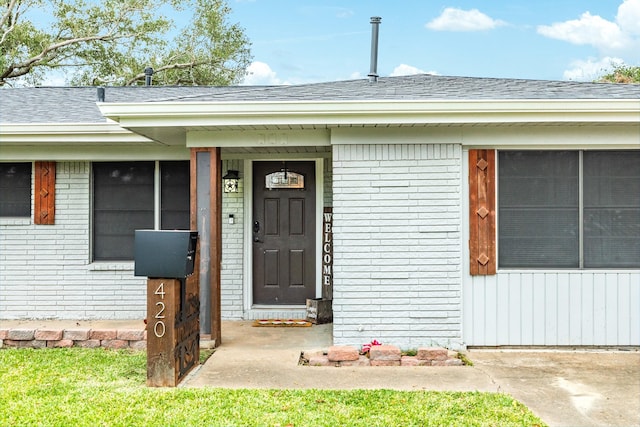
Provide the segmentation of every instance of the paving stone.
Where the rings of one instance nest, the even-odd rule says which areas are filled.
[[[315,350],[306,350],[302,352],[302,358],[308,361],[311,357],[318,356],[322,356],[325,354],[323,350],[317,349]]]
[[[54,330],[43,329],[35,330],[34,337],[35,339],[53,341],[61,340],[63,336],[63,331],[58,329]]]
[[[371,367],[372,366],[399,366],[401,365],[401,361],[399,360],[370,360]]]
[[[10,329],[7,334],[7,340],[24,341],[29,341],[34,339],[35,331],[34,329]]]
[[[8,335],[9,329],[5,328],[0,328],[0,340],[8,339]]]
[[[117,331],[113,329],[94,329],[92,330],[91,330],[89,335],[89,339],[108,340],[112,340],[117,338]]]
[[[74,346],[74,341],[72,340],[64,339],[60,339],[62,340],[52,341],[51,340],[47,341],[47,347],[50,348],[69,348]]]
[[[377,345],[370,348],[369,355],[371,361],[379,360],[380,361],[400,361],[401,357],[401,352],[399,348],[395,346],[389,345]]]
[[[144,339],[144,329],[126,329],[122,330],[118,330],[116,339],[122,340],[135,341],[139,341]]]
[[[90,329],[65,329],[63,333],[63,339],[70,339],[76,341],[81,340],[85,340],[89,339],[90,331]]]
[[[417,354],[417,358],[423,360],[438,360],[440,361],[448,359],[448,350],[443,348],[437,347],[422,347],[424,348],[419,348]]]
[[[358,360],[360,355],[358,351],[355,347],[349,346],[330,346],[327,353],[328,360],[332,362],[349,361],[353,361]]]
[[[129,341],[129,347],[135,350],[146,350],[147,346],[147,341],[145,340],[140,340],[136,341]]]
[[[363,355],[360,355],[359,359],[354,361],[342,361],[340,362],[340,366],[347,367],[358,366],[356,367],[365,366],[371,366],[371,362],[369,358]]]
[[[336,362],[333,362],[329,361],[328,357],[324,355],[319,355],[321,356],[314,356],[309,359],[309,366],[335,366]]]
[[[80,340],[74,341],[74,346],[82,348],[96,348],[101,347],[101,340],[93,339],[88,339],[86,340]]]
[[[129,344],[130,343],[126,340],[120,340],[117,339],[113,340],[102,340],[101,342],[101,346],[106,348],[115,349],[124,349],[128,348]]]
[[[42,340],[11,340],[3,340],[3,345],[7,347],[24,348],[35,348],[37,349],[46,347],[46,341]]]
[[[418,356],[402,356],[401,361],[401,366],[431,366],[431,361],[421,360],[416,357]]]
[[[460,359],[456,358],[449,358],[449,359],[445,361],[445,366],[464,366],[464,362]]]
[[[0,340],[0,348],[3,348],[3,341],[5,340],[1,339]]]

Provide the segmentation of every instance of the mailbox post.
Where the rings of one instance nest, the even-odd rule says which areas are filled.
[[[176,231],[136,230],[134,250],[136,276],[147,276],[147,385],[151,387],[175,387],[199,361],[199,343],[200,339],[199,314],[199,292],[187,292],[187,277],[193,273],[197,252],[197,231]]]

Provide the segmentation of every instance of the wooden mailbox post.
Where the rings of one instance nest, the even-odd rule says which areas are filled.
[[[135,242],[135,276],[148,276],[147,285],[147,385],[151,387],[174,387],[199,363],[200,326],[199,322],[200,310],[198,283],[198,274],[194,274],[194,267],[199,260],[197,233],[186,231],[171,231],[137,230]]]

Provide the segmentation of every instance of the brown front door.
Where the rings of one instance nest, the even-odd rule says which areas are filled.
[[[307,298],[314,298],[316,293],[315,250],[315,163],[311,161],[265,162],[253,162],[253,209],[252,228],[253,250],[253,303],[261,305],[305,304]]]

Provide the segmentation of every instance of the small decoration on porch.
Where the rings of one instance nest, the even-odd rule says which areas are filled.
[[[368,343],[364,344],[363,343],[362,348],[360,353],[363,355],[368,355],[370,351],[372,346],[379,346],[383,344],[375,339]]]

